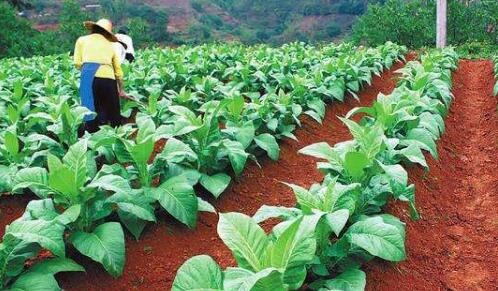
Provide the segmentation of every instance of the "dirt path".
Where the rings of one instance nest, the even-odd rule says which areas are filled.
[[[463,60],[453,78],[455,99],[446,122],[447,131],[438,144],[440,155],[439,161],[429,160],[430,172],[426,173],[417,168],[410,169],[411,179],[415,184],[417,201],[422,217],[421,221],[411,222],[401,206],[392,204],[391,211],[402,216],[404,221],[408,221],[407,230],[407,261],[394,266],[388,263],[372,262],[367,269],[367,290],[498,290],[498,124],[497,99],[492,97],[493,73],[491,61],[469,61]]]
[[[196,230],[188,230],[183,226],[175,223],[167,217],[161,217],[157,225],[152,225],[144,231],[144,235],[139,242],[127,238],[126,247],[127,263],[122,277],[114,280],[99,266],[80,256],[76,259],[86,265],[87,274],[65,274],[60,277],[62,287],[67,290],[170,290],[177,269],[184,261],[197,254],[209,254],[225,267],[234,264],[231,254],[218,237],[216,232],[217,216],[205,213],[201,214]],[[316,169],[316,160],[297,154],[298,150],[307,145],[317,142],[325,141],[334,144],[351,138],[348,131],[337,118],[356,106],[370,105],[379,92],[389,93],[394,89],[393,72],[403,64],[396,64],[392,70],[383,74],[381,78],[375,77],[372,84],[360,93],[361,104],[351,98],[343,104],[336,103],[328,107],[325,119],[322,125],[306,120],[296,134],[299,142],[286,140],[281,143],[281,157],[278,162],[262,159],[260,169],[254,164],[250,164],[241,177],[214,204],[220,212],[236,211],[252,215],[262,204],[294,206],[295,202],[293,194],[286,186],[282,185],[280,181],[292,182],[306,187],[321,180],[321,176]]]

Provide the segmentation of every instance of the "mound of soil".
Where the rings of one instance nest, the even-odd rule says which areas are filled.
[[[463,60],[453,77],[455,99],[446,122],[447,131],[438,143],[439,161],[429,159],[430,172],[426,173],[418,167],[410,170],[410,179],[416,186],[416,199],[422,218],[415,222],[411,222],[406,211],[397,204],[390,205],[390,212],[400,215],[407,224],[407,241],[406,246],[408,257],[406,261],[395,265],[384,262],[372,262],[367,269],[367,290],[498,290],[498,125],[497,100],[492,95],[494,81],[492,64],[488,61],[473,61]]]

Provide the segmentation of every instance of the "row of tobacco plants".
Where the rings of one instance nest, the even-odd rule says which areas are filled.
[[[343,100],[346,94],[356,95],[361,86],[402,58],[407,49],[391,43],[372,49],[354,47],[347,44],[316,47],[296,43],[277,48],[265,46],[248,47],[239,45],[207,45],[191,48],[143,50],[134,64],[125,68],[128,90],[136,100],[124,102],[122,110],[129,123],[117,128],[105,126],[99,131],[79,138],[78,133],[84,114],[92,114],[77,103],[78,75],[68,55],[26,59],[9,59],[0,61],[0,192],[15,194],[30,194],[37,197],[28,204],[25,213],[7,227],[0,248],[0,288],[25,289],[36,284],[42,290],[59,289],[53,274],[63,271],[83,271],[82,267],[65,256],[68,247],[100,263],[114,277],[121,275],[125,264],[125,240],[122,225],[138,240],[147,223],[156,222],[156,212],[165,210],[173,217],[189,227],[195,227],[198,211],[214,211],[214,206],[196,196],[196,191],[209,192],[216,198],[226,189],[232,178],[242,172],[248,159],[257,161],[257,155],[266,154],[273,160],[279,157],[278,138],[294,138],[293,131],[300,123],[300,115],[305,113],[321,123],[327,102]],[[40,253],[51,259],[41,260]]]
[[[436,142],[444,131],[444,120],[453,97],[451,91],[451,73],[456,67],[458,57],[451,48],[441,51],[435,51],[423,56],[421,62],[413,61],[398,71],[401,75],[397,88],[388,96],[380,94],[372,106],[352,109],[342,121],[349,129],[354,139],[331,146],[326,143],[318,143],[303,148],[300,153],[321,159],[317,166],[325,175],[323,181],[306,189],[296,185],[289,184],[295,194],[297,205],[291,208],[279,206],[262,206],[253,217],[238,213],[219,214],[218,233],[235,258],[237,266],[222,270],[211,257],[203,255],[194,257],[184,263],[178,272],[173,285],[173,290],[294,290],[305,287],[314,290],[364,290],[366,283],[366,275],[360,268],[364,262],[377,258],[394,262],[405,260],[405,225],[397,217],[384,213],[382,209],[391,198],[407,202],[413,219],[419,218],[416,207],[414,185],[408,183],[408,175],[403,165],[413,164],[428,168],[423,151],[427,151],[437,159]],[[276,217],[280,221],[268,234],[257,224]],[[362,117],[358,123],[352,120],[353,116]]]

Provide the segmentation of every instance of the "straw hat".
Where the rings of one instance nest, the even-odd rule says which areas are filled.
[[[91,31],[96,25],[105,31],[107,35],[106,36],[109,41],[114,42],[118,42],[118,40],[116,36],[112,33],[112,23],[110,20],[106,19],[101,19],[96,22],[90,21],[86,21],[85,20],[84,25],[87,29]]]

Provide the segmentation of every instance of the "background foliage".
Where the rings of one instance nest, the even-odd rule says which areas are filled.
[[[377,45],[391,41],[414,48],[435,46],[435,0],[205,0],[152,0],[147,2],[131,0],[100,0],[98,9],[85,9],[85,5],[91,2],[83,0],[0,0],[1,8],[0,57],[44,55],[71,51],[77,37],[85,33],[81,21],[105,17],[110,18],[117,28],[127,28],[137,47],[164,45],[198,44],[217,41],[239,41],[246,44],[267,43],[276,45],[293,41],[313,42],[342,40],[349,37],[356,44]],[[448,43],[462,47],[458,50],[467,55],[489,56],[496,49],[498,33],[498,0],[449,0]]]
[[[353,40],[370,45],[382,43],[388,40],[414,48],[435,45],[436,33],[435,21],[436,17],[436,0],[389,0],[384,4],[369,5],[368,10],[354,26],[352,36]],[[498,14],[498,1],[494,0],[471,1],[449,0],[448,5],[448,42],[452,45],[462,45],[469,42],[479,42],[483,44],[493,44],[497,42]]]

